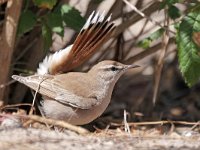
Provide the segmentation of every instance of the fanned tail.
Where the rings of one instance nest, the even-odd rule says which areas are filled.
[[[96,13],[93,11],[78,35],[73,45],[70,46],[51,55],[47,56],[46,57],[43,61],[43,62],[39,64],[39,67],[37,71],[38,74],[56,74],[66,72],[80,65],[84,62],[98,50],[102,45],[105,41],[109,39],[115,27],[114,23],[110,23],[111,15],[107,18],[105,18],[104,11],[102,14]]]

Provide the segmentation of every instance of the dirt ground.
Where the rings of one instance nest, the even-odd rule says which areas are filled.
[[[183,132],[181,133],[182,128],[179,129],[179,131],[173,132],[166,134],[158,135],[156,130],[153,129],[146,131],[150,133],[145,133],[140,130],[136,130],[130,134],[118,129],[118,130],[105,130],[98,133],[91,133],[83,135],[79,135],[71,131],[65,130],[61,132],[56,130],[46,130],[30,128],[24,129],[26,128],[15,128],[11,129],[5,129],[0,131],[0,150],[23,150],[27,149],[32,150],[49,149],[47,150],[59,149],[78,150],[76,149],[83,150],[81,149],[88,150],[93,150],[91,149],[99,150],[103,149],[106,150],[113,149],[118,150],[125,149],[129,150],[138,149],[157,149],[184,150],[188,149],[195,150],[200,149],[200,135],[193,131],[187,133]],[[186,131],[185,127],[183,130]]]

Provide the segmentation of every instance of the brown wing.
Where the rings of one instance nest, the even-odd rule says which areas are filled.
[[[57,101],[64,104],[83,109],[88,109],[95,105],[97,105],[101,103],[101,102],[96,99],[97,98],[91,95],[90,97],[89,93],[91,90],[86,87],[85,86],[85,91],[83,91],[85,96],[78,91],[75,90],[79,89],[80,91],[80,88],[71,88],[68,86],[66,86],[70,88],[64,88],[60,82],[63,82],[55,78],[57,76],[46,75],[40,76],[42,75],[36,75],[25,77],[14,75],[13,74],[12,78],[24,84],[34,90],[39,92],[41,94],[49,97],[56,100]],[[74,86],[75,79],[69,79],[68,81],[64,81],[66,82],[66,84]],[[85,82],[85,83],[84,83],[80,83],[80,85],[84,86],[84,84],[88,82],[84,80]],[[72,77],[75,78],[76,78],[76,76]],[[87,91],[88,95],[86,93]],[[79,92],[79,96],[78,94]]]

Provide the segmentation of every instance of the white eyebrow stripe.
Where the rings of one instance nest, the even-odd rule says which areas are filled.
[[[115,67],[119,69],[120,69],[124,68],[122,66],[112,65],[107,65],[103,66],[100,68],[105,69]]]

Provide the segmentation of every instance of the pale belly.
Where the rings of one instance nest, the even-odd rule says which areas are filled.
[[[74,125],[81,125],[86,124],[92,121],[98,117],[104,112],[108,105],[110,101],[110,98],[107,98],[99,105],[92,107],[94,108],[88,109],[82,109],[76,108],[66,105],[61,104],[53,100],[45,100],[43,104],[44,104],[43,110],[44,110],[46,117],[56,119],[63,120],[70,123]]]

